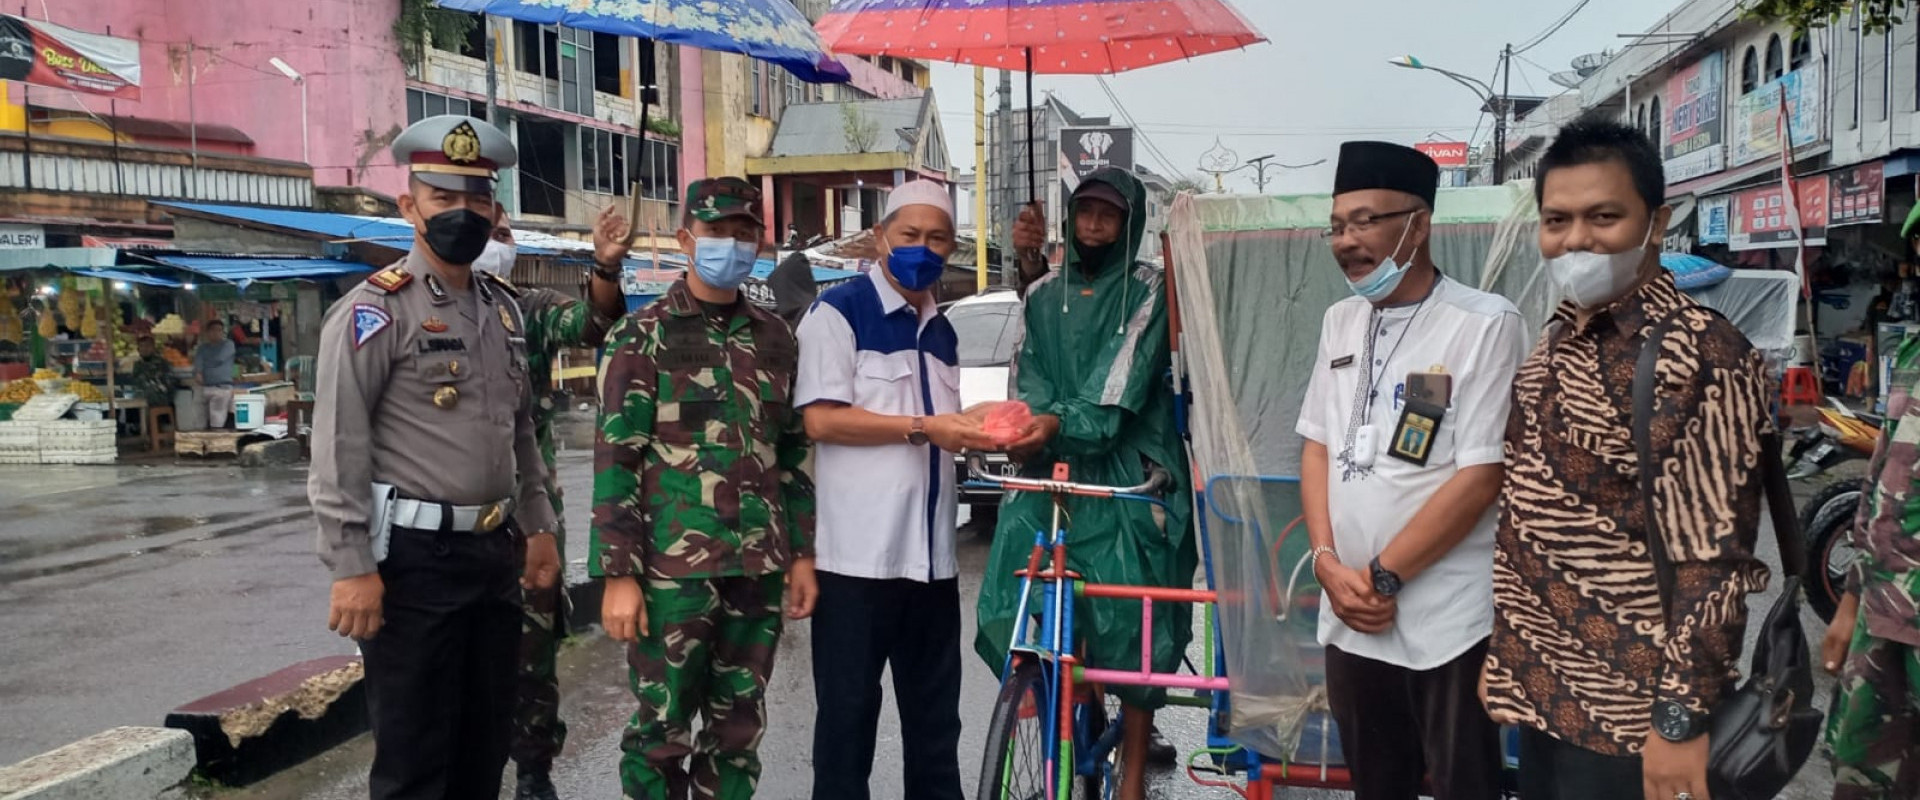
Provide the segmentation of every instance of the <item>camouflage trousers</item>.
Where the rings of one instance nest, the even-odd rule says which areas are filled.
[[[628,800],[747,800],[753,796],[762,767],[757,750],[765,724],[765,693],[780,635],[784,574],[762,576],[683,580],[645,579],[642,583],[648,627],[629,649],[630,685],[639,705],[622,739],[621,782]],[[696,711],[704,717],[697,738],[691,724]]]
[[[1920,701],[1920,649],[1870,635],[1864,616],[1856,624],[1853,638],[1836,690],[1836,701],[1828,722],[1827,736],[1832,752],[1836,781],[1833,800],[1902,800],[1920,796]]]
[[[564,578],[565,549],[564,518],[560,488],[550,481],[547,488],[555,511],[556,526],[555,541],[562,558],[563,574],[549,590],[525,590],[524,596],[513,724],[512,760],[521,772],[548,772],[564,745],[568,729],[559,716],[559,691],[557,675],[557,658],[560,642],[567,636],[569,611]]]

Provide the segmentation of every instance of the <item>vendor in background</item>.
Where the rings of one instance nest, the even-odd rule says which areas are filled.
[[[232,399],[236,350],[234,343],[226,334],[226,325],[218,320],[211,320],[203,327],[200,346],[195,350],[193,361],[193,384],[196,390],[196,401],[205,403],[208,414],[208,428],[217,430],[225,428]]]
[[[138,396],[146,401],[150,408],[171,407],[174,384],[171,364],[158,353],[154,339],[151,335],[143,334],[136,339],[138,360],[129,373],[129,383]]]

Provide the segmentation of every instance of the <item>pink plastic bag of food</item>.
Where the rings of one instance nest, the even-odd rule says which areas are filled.
[[[1032,424],[1033,417],[1027,404],[1020,401],[1008,401],[997,405],[990,409],[983,423],[983,431],[1001,447],[1007,447],[1018,441]]]

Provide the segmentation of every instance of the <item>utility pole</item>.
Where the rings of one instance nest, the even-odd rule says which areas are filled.
[[[1014,154],[1012,147],[1012,95],[1013,89],[1012,72],[1000,69],[998,112],[999,116],[997,139],[999,144],[998,153],[992,160],[999,179],[1001,195],[999,237],[1002,248],[1002,273],[1004,285],[1018,287],[1020,283],[1016,257],[1012,249],[1011,232],[1018,213],[1018,205],[1013,192]]]
[[[1267,162],[1275,157],[1270,154],[1247,160],[1247,164],[1255,168],[1256,172],[1254,179],[1258,194],[1264,194],[1268,180],[1266,174]]]
[[[1502,185],[1505,179],[1505,166],[1504,161],[1508,124],[1508,117],[1511,106],[1511,95],[1510,90],[1511,70],[1510,66],[1513,54],[1513,48],[1509,42],[1502,51],[1501,68],[1503,74],[1501,94],[1492,103],[1496,114],[1495,143],[1493,170],[1493,184]]]

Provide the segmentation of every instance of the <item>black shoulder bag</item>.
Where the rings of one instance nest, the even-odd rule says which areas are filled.
[[[1713,800],[1769,800],[1777,796],[1809,758],[1820,733],[1822,714],[1811,707],[1813,684],[1809,643],[1800,624],[1800,581],[1805,572],[1804,549],[1787,482],[1778,435],[1762,436],[1760,457],[1763,487],[1779,546],[1785,578],[1780,595],[1765,618],[1744,683],[1710,711],[1708,787]],[[1638,453],[1649,546],[1665,618],[1670,620],[1675,575],[1653,506],[1655,464],[1649,429],[1655,398],[1655,367],[1662,341],[1672,324],[1664,321],[1655,327],[1639,354],[1633,385],[1633,435]]]

